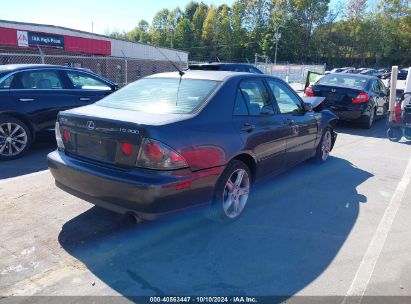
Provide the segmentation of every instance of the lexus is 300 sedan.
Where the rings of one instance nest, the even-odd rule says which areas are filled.
[[[152,219],[161,215],[195,206],[210,204],[209,214],[218,219],[229,220],[237,218],[243,211],[252,192],[252,184],[261,179],[271,177],[309,158],[315,158],[320,163],[326,161],[333,147],[337,134],[332,130],[338,118],[331,111],[313,112],[287,84],[278,78],[255,74],[217,71],[188,71],[182,76],[176,72],[157,74],[137,81],[91,105],[61,112],[56,123],[57,150],[48,155],[48,164],[58,187],[93,204],[124,214],[130,213],[139,218]]]

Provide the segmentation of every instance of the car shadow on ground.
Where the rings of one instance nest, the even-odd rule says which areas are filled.
[[[388,128],[386,122],[386,118],[382,117],[375,121],[373,126],[369,129],[363,128],[360,124],[353,122],[339,121],[335,129],[338,133],[342,133],[359,136],[368,137],[381,138],[385,138],[388,140],[386,133]]]
[[[218,223],[207,220],[199,212],[185,213],[158,221],[133,224],[125,217],[94,207],[65,223],[59,235],[59,242],[68,253],[86,265],[89,270],[111,288],[127,297],[146,295],[266,295],[291,296],[315,280],[328,266],[335,257],[347,238],[358,216],[361,203],[366,203],[366,197],[356,191],[357,187],[373,175],[342,159],[333,157],[325,165],[318,165],[306,162],[287,173],[253,188],[252,197],[242,217],[233,223]]]
[[[46,133],[39,136],[36,141],[30,149],[25,155],[18,159],[7,161],[0,161],[0,180],[3,179],[24,175],[48,169],[47,168],[47,154],[56,149],[56,143],[54,135],[54,131],[49,133]]]

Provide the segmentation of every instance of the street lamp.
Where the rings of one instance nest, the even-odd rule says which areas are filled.
[[[281,37],[281,33],[278,32],[279,27],[277,27],[276,30],[276,32],[274,36],[275,40],[275,56],[274,63],[276,66],[277,62],[277,57],[278,43]]]

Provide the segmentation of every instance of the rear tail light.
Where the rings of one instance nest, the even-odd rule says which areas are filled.
[[[63,132],[63,137],[64,141],[68,143],[71,142],[71,135],[70,131],[69,131],[66,129],[64,129]]]
[[[122,153],[126,156],[131,156],[133,152],[133,145],[128,142],[123,142],[121,145],[121,149]]]
[[[136,164],[137,167],[149,168],[150,169],[164,170],[185,168],[189,166],[188,165],[184,157],[179,154],[171,148],[164,144],[158,141],[148,138],[144,138],[142,142]]]
[[[352,103],[363,103],[368,101],[369,100],[369,96],[368,94],[364,92],[360,92],[356,98],[354,99],[353,99]]]
[[[59,122],[56,122],[55,127],[55,135],[58,149],[62,151],[65,149],[61,133]]]
[[[313,86],[311,85],[309,86],[305,89],[305,92],[304,92],[307,97],[313,97],[314,95],[314,93]]]
[[[401,121],[401,103],[395,103],[394,108],[394,122],[396,123],[400,123]]]

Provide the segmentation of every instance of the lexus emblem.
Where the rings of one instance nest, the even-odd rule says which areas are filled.
[[[93,130],[95,129],[95,125],[93,121],[87,121],[86,126],[88,130]]]

